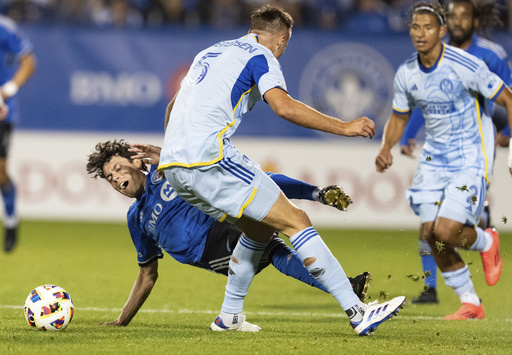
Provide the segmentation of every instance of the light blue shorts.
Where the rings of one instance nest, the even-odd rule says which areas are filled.
[[[281,190],[271,178],[261,170],[260,166],[239,151],[225,139],[223,153],[223,159],[217,163],[202,167],[187,168],[181,167],[171,167],[164,170],[165,176],[175,191],[187,202],[219,221],[226,221],[233,224],[243,215],[255,220],[261,221],[267,214],[277,199]]]
[[[421,165],[416,172],[414,177],[412,186],[406,191],[406,197],[415,214],[420,216],[420,222],[423,223],[435,221],[438,216],[457,221],[463,224],[473,225],[478,224],[479,217],[482,212],[484,205],[487,187],[487,181],[484,177],[465,171],[450,172],[442,169],[434,170],[421,169]]]

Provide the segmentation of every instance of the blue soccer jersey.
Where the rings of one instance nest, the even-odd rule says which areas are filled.
[[[0,15],[0,85],[2,85],[8,81],[11,80],[18,67],[19,59],[32,51],[33,46],[27,37],[24,36],[14,21],[7,17]],[[16,120],[18,115],[16,97],[12,97],[6,102],[9,107],[9,113],[5,121],[10,122]]]
[[[409,113],[416,107],[420,109],[426,123],[426,139],[419,165],[425,165],[432,169],[444,168],[450,171],[459,171],[464,169],[468,172],[490,179],[494,153],[494,133],[488,105],[484,104],[486,99],[494,100],[505,87],[500,77],[490,71],[484,62],[460,49],[444,44],[442,50],[434,66],[426,69],[419,61],[417,54],[400,66],[395,76],[394,89],[393,110],[398,113]]]
[[[144,195],[131,205],[127,214],[128,226],[137,254],[139,265],[143,266],[158,258],[163,257],[162,249],[168,253],[179,262],[193,265],[199,262],[203,253],[208,233],[215,221],[215,220],[189,204],[177,195],[166,180],[159,178],[156,166],[152,166],[147,179]]]
[[[261,99],[265,92],[276,87],[287,90],[280,64],[269,49],[258,43],[258,35],[249,34],[241,38],[218,43],[204,50],[197,55],[183,81],[173,106],[166,131],[160,159],[160,168],[174,166],[189,167],[210,165],[222,159],[223,141],[234,133],[241,121],[243,114],[247,113]]]

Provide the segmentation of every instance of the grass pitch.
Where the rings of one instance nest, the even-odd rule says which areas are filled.
[[[0,254],[1,289],[0,294],[0,353],[72,353],[76,354],[141,353],[202,354],[208,353],[289,354],[415,354],[420,353],[509,354],[512,344],[510,327],[512,323],[512,265],[509,254],[512,249],[512,234],[501,233],[500,243],[504,267],[500,282],[491,288],[485,284],[479,253],[462,252],[469,265],[477,292],[483,301],[486,314],[485,319],[476,321],[443,321],[444,316],[458,309],[459,300],[438,274],[440,305],[410,305],[410,299],[422,291],[421,267],[418,255],[416,231],[319,230],[321,234],[350,277],[366,270],[374,274],[369,294],[373,299],[405,295],[408,303],[397,317],[385,323],[371,337],[358,337],[348,324],[347,317],[334,299],[327,294],[282,275],[270,266],[255,278],[245,302],[245,312],[250,322],[260,325],[263,330],[259,333],[214,333],[207,329],[220,309],[226,281],[225,277],[176,263],[168,254],[159,263],[159,278],[152,294],[129,326],[122,328],[99,325],[98,322],[115,320],[126,300],[138,273],[135,251],[125,225],[101,223],[69,223],[25,221],[21,227],[19,244],[12,254]],[[44,283],[58,284],[69,292],[75,305],[75,315],[67,330],[60,332],[41,332],[30,329],[24,318],[22,308],[26,297],[33,288]]]

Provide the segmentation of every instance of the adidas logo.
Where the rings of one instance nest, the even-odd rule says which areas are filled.
[[[418,89],[415,83],[411,89],[411,91],[417,91]]]

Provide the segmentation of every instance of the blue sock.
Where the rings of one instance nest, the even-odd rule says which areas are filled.
[[[296,199],[313,200],[313,191],[318,187],[299,180],[296,180],[285,175],[266,172],[272,179],[280,188],[288,199]]]
[[[0,186],[0,190],[3,198],[6,216],[12,216],[16,213],[15,212],[16,189],[14,185],[10,180],[9,182],[5,184]]]
[[[346,275],[338,261],[332,254],[321,238],[313,227],[309,227],[292,236],[290,240],[300,259],[313,277],[320,282],[339,303],[345,311],[361,303],[354,291]]]
[[[279,238],[275,238],[270,242],[268,247],[269,259],[274,267],[283,274],[292,277],[309,285],[318,288],[324,292],[328,292],[326,288],[312,276],[302,263],[296,252],[287,246],[285,244],[283,240]]]
[[[432,251],[428,243],[423,240],[419,241],[420,254],[422,263],[423,271],[425,273],[429,272],[431,276],[425,277],[424,284],[430,288],[436,288],[437,284],[437,266],[433,256]]]
[[[269,243],[259,243],[252,240],[242,234],[234,250],[229,263],[228,280],[225,292],[225,296],[221,311],[230,314],[242,313],[243,309],[243,302],[256,272],[262,256],[268,244]]]

